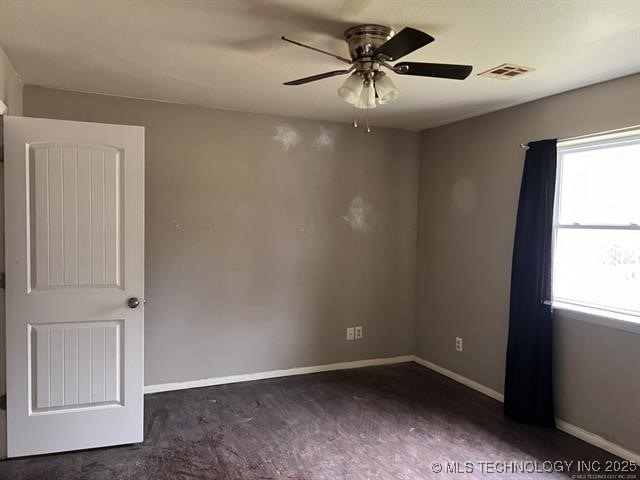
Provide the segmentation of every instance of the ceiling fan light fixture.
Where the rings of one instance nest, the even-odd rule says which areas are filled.
[[[396,33],[389,27],[372,24],[364,24],[352,27],[345,32],[345,39],[348,45],[350,58],[345,57],[283,37],[284,41],[331,57],[349,65],[348,69],[336,70],[288,81],[283,85],[303,85],[340,75],[350,75],[336,93],[346,102],[357,108],[366,109],[375,108],[377,104],[383,105],[395,101],[398,97],[400,92],[393,82],[381,69],[385,68],[396,74],[418,77],[426,77],[457,80],[465,80],[474,68],[470,65],[415,62],[403,62],[391,64],[434,41],[433,37],[426,33],[411,27],[406,27]],[[516,74],[510,71],[508,75]]]
[[[340,88],[338,90],[338,95],[346,102],[355,106],[359,105],[364,86],[363,80],[358,74],[354,73],[355,74],[350,75]]]
[[[368,84],[364,85],[361,94],[359,103],[355,106],[358,108],[367,109],[371,109],[376,107],[376,94],[373,82],[369,81]]]
[[[375,80],[375,89],[377,93],[378,97],[378,104],[383,105],[394,101],[399,97],[400,92],[395,85],[392,80],[388,76],[383,73]]]

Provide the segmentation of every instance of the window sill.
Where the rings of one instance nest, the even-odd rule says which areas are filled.
[[[558,311],[562,317],[568,318],[634,333],[640,334],[640,317],[632,315],[618,313],[587,307],[564,303],[555,301],[552,305],[553,309]]]

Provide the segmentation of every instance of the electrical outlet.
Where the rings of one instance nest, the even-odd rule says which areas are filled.
[[[463,339],[460,337],[456,337],[456,340],[455,345],[456,351],[461,352],[463,351]]]
[[[363,337],[363,327],[361,326],[356,326],[355,329],[355,339],[362,339]]]
[[[351,341],[354,340],[354,328],[352,327],[348,327],[346,330],[346,339],[347,341]]]

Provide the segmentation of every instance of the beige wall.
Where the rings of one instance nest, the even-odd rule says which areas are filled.
[[[9,114],[14,115],[22,115],[23,91],[22,84],[16,72],[9,59],[2,48],[0,46],[0,99],[7,105]]]
[[[165,103],[26,87],[24,109],[29,116],[146,126],[146,278],[145,381],[147,385],[412,353],[419,144],[419,133],[377,128],[369,135],[348,125],[216,110]],[[364,340],[345,342],[345,328],[356,325],[364,326]],[[354,229],[344,217],[356,220],[360,211],[370,224],[367,232]],[[357,196],[372,206],[369,212],[356,209],[350,215],[350,205]],[[278,138],[294,138],[289,149]]]
[[[640,75],[635,75],[551,97],[505,110],[422,132],[419,194],[416,353],[426,359],[499,391],[503,391],[512,251],[518,197],[524,156],[518,144],[545,138],[563,138],[640,124]],[[555,362],[557,411],[558,417],[634,451],[640,451],[640,335],[559,317],[555,329]],[[464,353],[456,353],[454,340],[457,335],[464,338]]]

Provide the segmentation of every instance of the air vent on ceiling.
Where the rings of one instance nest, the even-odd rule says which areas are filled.
[[[517,76],[519,76],[536,69],[529,67],[527,67],[506,63],[498,66],[477,75],[486,77],[499,79],[503,80],[507,80]]]

